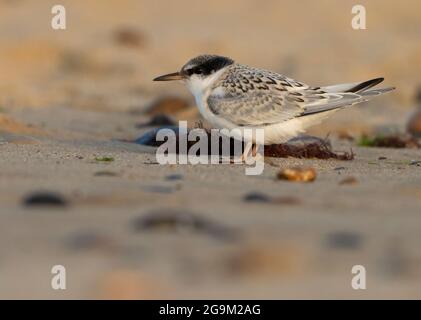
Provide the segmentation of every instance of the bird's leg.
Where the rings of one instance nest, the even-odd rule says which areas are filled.
[[[258,145],[253,143],[254,142],[247,142],[244,148],[242,155],[239,157],[235,157],[231,158],[230,162],[231,164],[240,163],[246,163],[246,165],[249,161],[249,155],[251,154],[253,159],[258,160],[259,156],[259,154],[257,152],[259,148],[259,146]]]
[[[252,155],[254,161],[264,161],[264,157],[263,155],[258,153],[258,151],[260,146],[256,143],[257,144],[253,144],[252,153],[251,151]]]
[[[252,155],[254,158],[257,154],[257,152],[259,148],[258,144],[253,144],[252,151]]]
[[[242,155],[239,157],[233,157],[230,162],[231,164],[236,163],[246,163],[248,158],[248,156],[253,145],[253,143],[251,142],[247,142],[244,148]]]
[[[242,155],[241,157],[242,161],[246,163],[251,149],[254,148],[254,144],[251,142],[247,142]]]

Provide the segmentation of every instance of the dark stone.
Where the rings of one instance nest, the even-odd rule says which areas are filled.
[[[165,180],[172,181],[182,180],[183,179],[183,175],[179,174],[171,174],[173,175],[169,175],[165,177]]]
[[[244,201],[248,202],[252,202],[267,203],[271,202],[271,198],[268,196],[264,194],[256,192],[252,192],[244,196]]]
[[[234,139],[224,136],[215,135],[212,140],[212,134],[210,131],[200,128],[188,129],[188,132],[184,133],[180,133],[179,127],[174,126],[162,127],[156,128],[145,133],[140,137],[133,142],[136,143],[156,147],[158,147],[166,141],[157,141],[156,136],[159,130],[166,129],[173,131],[176,145],[175,148],[177,154],[181,153],[180,152],[179,147],[180,136],[187,141],[187,152],[199,141],[198,137],[196,141],[188,141],[187,136],[183,137],[184,134],[188,135],[191,130],[198,130],[195,132],[200,135],[207,136],[207,140],[208,144],[207,153],[208,155],[215,154],[226,156],[228,156],[225,151],[223,147],[224,145],[229,143],[229,151],[231,156],[235,155],[235,145],[239,142]],[[224,141],[220,143],[212,148],[212,144],[218,141]],[[242,145],[242,146],[243,149],[244,145],[241,141]],[[212,154],[212,149],[215,151]]]
[[[99,171],[94,173],[94,176],[103,176],[112,177],[117,176],[117,173],[110,171]]]
[[[134,220],[133,223],[134,232],[162,231],[173,232],[187,232],[203,234],[219,240],[233,240],[238,236],[238,232],[235,230],[201,216],[197,214],[186,211],[172,210],[155,210]]]
[[[178,138],[179,130],[180,129],[176,126],[170,126],[168,127],[162,127],[156,128],[145,133],[140,137],[134,141],[135,143],[150,146],[157,147],[164,143],[164,141],[157,141],[156,139],[156,135],[159,130],[164,129],[168,129],[173,131]]]
[[[351,160],[355,157],[351,150],[351,152],[334,153],[329,140],[311,136],[304,135],[289,140],[287,143],[271,145],[265,146],[264,153],[266,157],[285,158],[289,157],[300,158],[309,158],[328,159]]]

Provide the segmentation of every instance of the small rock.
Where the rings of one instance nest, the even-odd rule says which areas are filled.
[[[179,128],[176,126],[170,126],[168,127],[162,127],[156,128],[145,133],[134,141],[134,142],[138,144],[150,146],[157,147],[164,143],[164,141],[158,141],[156,140],[156,136],[159,130],[164,129],[172,130],[174,132],[175,136],[178,136],[179,132]]]
[[[421,138],[421,108],[420,108],[411,115],[407,123],[406,129],[408,133],[412,136],[416,138]]]
[[[291,168],[287,168],[282,170],[277,174],[277,178],[281,180],[285,180],[297,182],[313,182],[316,178],[316,173],[315,169],[311,168],[306,168],[295,167]]]
[[[387,157],[381,156],[377,158],[379,159],[377,160],[387,160]]]
[[[100,248],[105,248],[110,247],[111,243],[110,239],[102,235],[98,234],[94,232],[77,232],[67,237],[64,241],[66,247],[72,250],[86,250]]]
[[[42,207],[46,206],[57,207],[63,207],[67,205],[67,201],[61,196],[58,194],[51,192],[38,192],[31,194],[26,197],[25,198],[23,202],[25,206],[30,207]]]
[[[172,181],[182,180],[183,179],[183,175],[179,174],[171,174],[173,175],[169,175],[165,177],[165,180]]]
[[[117,173],[110,171],[99,171],[94,173],[94,176],[102,176],[113,177],[117,176]]]
[[[200,233],[222,240],[232,240],[236,238],[238,234],[234,229],[226,227],[220,224],[198,215],[187,211],[169,210],[161,211],[154,211],[146,215],[144,215],[138,218],[133,222],[134,230],[137,232],[164,230],[168,232],[180,232],[180,231]]]
[[[142,190],[146,192],[159,193],[164,194],[168,194],[173,192],[176,190],[172,187],[166,186],[153,185],[151,186],[146,186],[142,187]]]
[[[416,91],[415,98],[415,103],[420,104],[421,104],[421,87],[418,87]]]

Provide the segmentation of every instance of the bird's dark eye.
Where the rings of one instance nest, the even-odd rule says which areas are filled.
[[[198,69],[196,68],[191,68],[184,71],[188,74],[186,75],[189,75],[190,76],[194,74],[198,74]]]
[[[198,75],[203,74],[204,74],[204,70],[202,68],[196,67],[194,68],[192,68],[184,70],[184,73],[188,75],[189,76],[193,75],[194,74]]]

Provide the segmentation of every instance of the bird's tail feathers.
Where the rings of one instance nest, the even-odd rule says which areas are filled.
[[[329,93],[343,93],[347,92],[354,93],[360,93],[365,91],[375,86],[384,81],[383,77],[379,78],[377,78],[362,82],[350,83],[339,84],[323,87],[321,89]]]
[[[308,105],[302,116],[318,113],[341,108],[370,100],[371,98],[391,91],[395,89],[394,87],[382,88],[369,90],[384,80],[384,78],[378,78],[359,83],[340,84],[321,88],[322,90],[326,92],[328,96],[328,100],[320,104],[316,102],[314,105]]]

